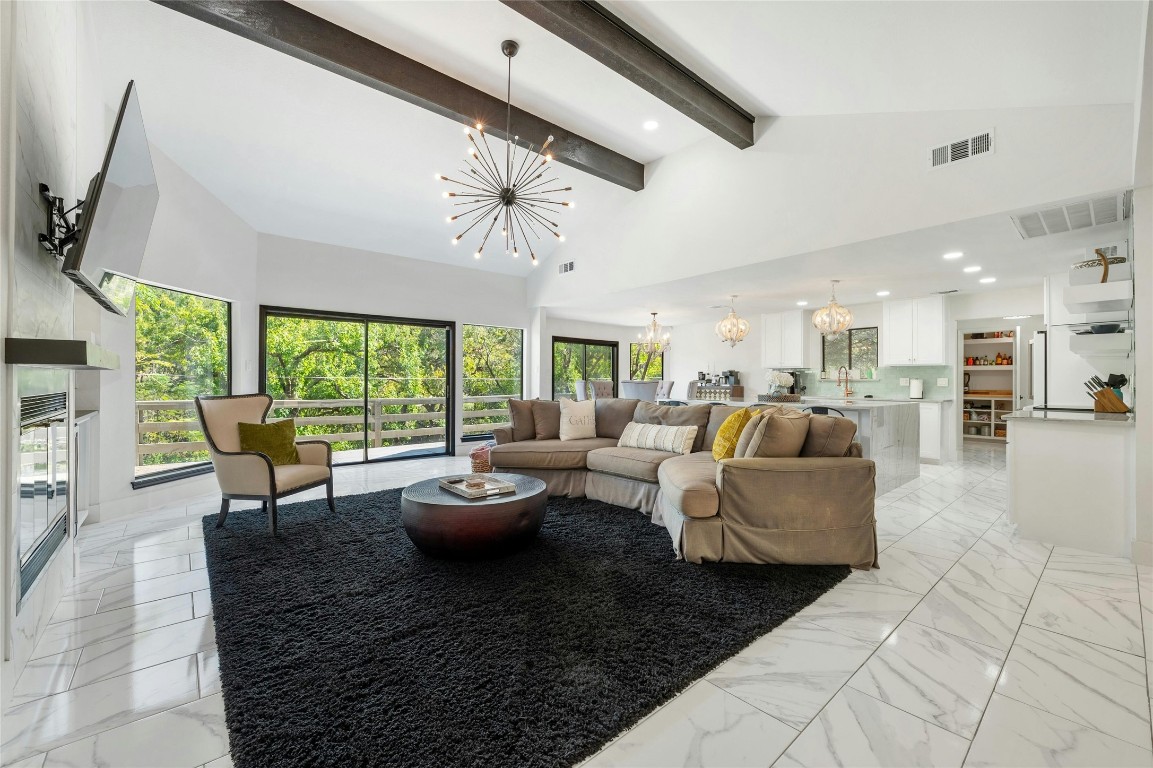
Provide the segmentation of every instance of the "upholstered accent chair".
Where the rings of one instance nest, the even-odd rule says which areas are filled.
[[[591,392],[592,399],[610,398],[614,397],[613,388],[613,380],[590,380],[588,382]]]
[[[232,499],[257,500],[262,501],[262,510],[268,514],[270,531],[274,536],[277,531],[277,500],[285,496],[322,485],[326,485],[328,506],[335,513],[332,470],[332,450],[328,442],[318,440],[296,442],[300,464],[274,466],[271,459],[263,453],[241,450],[238,423],[264,423],[272,404],[272,397],[266,394],[241,395],[195,397],[195,403],[222,495],[217,528],[224,526]]]
[[[651,402],[655,402],[661,381],[653,381],[622,381],[620,384],[622,398],[634,399]]]
[[[662,400],[671,398],[672,390],[674,382],[673,380],[659,380],[655,398],[658,400]]]

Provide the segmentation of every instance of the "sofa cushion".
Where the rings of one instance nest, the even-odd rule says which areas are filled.
[[[535,439],[536,432],[532,406],[534,401],[517,399],[510,399],[509,404],[512,441],[518,441]]]
[[[658,470],[661,463],[680,454],[641,448],[613,447],[594,449],[587,454],[587,465],[589,470],[617,476],[649,482],[657,482]]]
[[[587,452],[598,448],[615,447],[616,441],[610,438],[588,438],[575,440],[562,441],[558,439],[551,439],[517,442],[494,446],[490,452],[490,461],[494,468],[514,470],[520,468],[561,469],[585,469]]]
[[[705,433],[712,406],[707,404],[684,406],[663,406],[647,402],[640,402],[636,407],[632,421],[644,424],[660,424],[670,426],[694,426],[698,427],[692,450],[701,451],[704,445]]]
[[[640,400],[628,398],[599,398],[595,400],[596,437],[620,438],[625,426],[633,420],[633,414]]]
[[[595,418],[595,402],[591,400],[577,401],[567,398],[561,398],[559,402],[560,406],[560,415],[559,438],[564,441],[592,438],[596,437]]]
[[[744,457],[747,452],[758,427],[763,419],[780,408],[780,406],[771,406],[757,411],[753,411],[753,415],[743,428],[734,450],[734,457]]]
[[[794,458],[799,457],[807,436],[810,413],[791,409],[780,409],[761,420],[745,454],[744,458]]]
[[[548,440],[559,439],[560,415],[560,406],[558,402],[537,400],[532,402],[532,410],[534,422],[535,440]]]
[[[662,494],[666,502],[682,515],[691,518],[706,518],[715,516],[719,509],[719,497],[716,485],[717,462],[713,461],[711,452],[703,451],[669,458],[659,465],[657,474]]]
[[[626,448],[636,448],[681,454],[691,453],[698,428],[695,426],[671,426],[631,422],[626,427],[618,442],[618,446]]]
[[[733,414],[746,409],[751,416],[752,410],[739,406],[732,406],[714,405],[711,409],[705,432],[705,437],[702,450],[711,450],[715,443],[716,438],[725,421]],[[740,436],[739,430],[733,442]]]
[[[725,418],[711,443],[711,450],[714,460],[718,461],[728,458],[733,458],[736,445],[745,426],[754,414],[747,408],[741,408],[734,411]],[[713,414],[710,418],[710,429],[712,428],[713,422],[719,407],[714,407]],[[706,443],[710,442],[706,435]]]
[[[834,416],[814,414],[810,418],[808,432],[800,456],[805,457],[838,457],[845,456],[857,431],[857,424],[850,419]]]

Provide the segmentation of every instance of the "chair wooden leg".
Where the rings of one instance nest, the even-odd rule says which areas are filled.
[[[276,535],[277,531],[277,501],[275,495],[266,502],[269,514],[269,527],[271,535]]]
[[[336,512],[335,508],[333,480],[331,475],[326,485],[327,493],[327,499],[329,508],[332,513]]]
[[[218,529],[224,526],[229,510],[229,499],[225,498],[222,498],[221,505],[218,517],[218,520],[215,526]]]
[[[262,514],[267,514],[268,510],[268,501],[266,500],[262,500],[262,504],[261,511]]]

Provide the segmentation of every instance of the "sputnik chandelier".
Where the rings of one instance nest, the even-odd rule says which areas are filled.
[[[504,161],[498,162],[489,145],[484,125],[478,122],[474,127],[481,140],[479,144],[468,126],[464,130],[470,144],[462,180],[436,174],[436,178],[458,187],[458,191],[444,192],[443,197],[460,199],[452,205],[468,209],[447,218],[449,224],[461,219],[468,221],[468,226],[451,240],[454,245],[479,224],[489,221],[473,258],[480,259],[488,240],[499,222],[506,252],[518,258],[520,246],[527,247],[534,267],[539,264],[528,235],[539,240],[545,231],[563,242],[557,223],[552,220],[562,207],[574,208],[575,202],[555,200],[548,195],[571,191],[572,187],[551,187],[559,181],[546,166],[553,158],[546,150],[555,138],[550,135],[538,151],[531,144],[518,161],[516,142],[520,138],[511,133],[511,61],[520,48],[514,40],[504,40],[500,49],[508,59]]]
[[[853,325],[853,316],[851,311],[837,302],[835,294],[835,287],[839,280],[831,280],[832,288],[830,301],[827,305],[815,311],[812,317],[812,324],[825,338],[836,339]]]

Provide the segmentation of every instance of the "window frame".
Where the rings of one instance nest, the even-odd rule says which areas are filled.
[[[550,346],[550,386],[552,399],[556,401],[555,378],[555,372],[554,368],[556,353],[555,347],[558,343],[567,344],[577,344],[585,346],[582,357],[582,375],[587,376],[587,346],[609,347],[611,351],[611,365],[614,397],[618,397],[619,381],[619,341],[613,341],[561,336],[552,336],[552,342]]]
[[[629,380],[634,381],[643,381],[634,377],[634,372],[632,369],[633,353],[634,347],[639,347],[643,345],[643,342],[629,342],[629,349],[628,353],[629,365]],[[645,381],[655,381],[664,380],[665,350],[662,349],[656,356],[660,360],[661,366],[661,377],[658,379],[642,379]]]
[[[493,431],[468,434],[464,434],[464,421],[467,417],[468,411],[463,409],[465,394],[463,390],[465,381],[463,369],[464,365],[464,348],[463,339],[465,328],[469,326],[484,328],[498,328],[508,330],[517,330],[520,334],[520,354],[519,358],[520,380],[519,394],[515,396],[515,399],[524,399],[525,387],[525,329],[521,327],[461,322],[461,365],[462,369],[461,382],[462,389],[461,396],[462,411],[461,416],[461,443],[477,442],[486,441],[493,439]],[[509,398],[514,398],[511,394]]]
[[[353,466],[414,459],[440,458],[454,455],[456,443],[456,398],[455,393],[456,371],[456,321],[437,320],[276,306],[262,304],[259,308],[258,343],[258,388],[262,393],[267,391],[267,319],[269,315],[305,319],[326,320],[364,323],[366,328],[364,356],[367,363],[368,328],[369,323],[410,325],[443,329],[446,333],[446,415],[445,450],[440,453],[432,452],[419,455],[367,458],[367,446],[365,450],[365,459],[353,462],[343,462],[337,466]],[[368,413],[369,390],[367,383],[368,369],[365,365],[364,410]]]
[[[851,328],[846,331],[848,346],[848,364],[846,368],[853,370],[852,345],[852,337],[855,331],[877,331],[877,367],[880,367],[879,347],[880,345],[879,326],[867,326],[858,328]],[[822,354],[821,371],[827,371],[826,362],[826,346],[829,339],[822,334],[822,345],[821,350]]]
[[[175,293],[179,293],[222,303],[227,307],[226,328],[227,361],[226,372],[226,390],[223,394],[231,396],[234,392],[233,359],[234,343],[234,302],[228,299],[142,280],[135,280],[136,284]],[[133,490],[137,490],[214,472],[214,468],[210,459],[202,462],[191,462],[183,466],[158,471],[138,476],[134,475],[130,483]],[[135,405],[137,401],[135,387],[136,363],[136,325],[137,321],[136,298],[134,294],[133,301],[133,329],[134,339],[133,362],[133,414],[134,420],[136,415]]]

